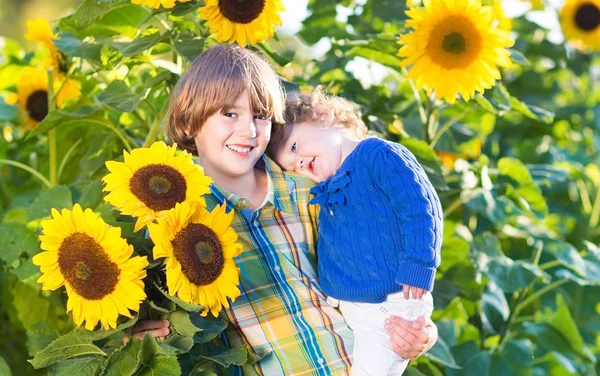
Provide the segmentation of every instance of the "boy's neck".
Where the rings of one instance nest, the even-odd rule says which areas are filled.
[[[254,167],[251,173],[237,177],[222,176],[217,175],[211,176],[217,186],[241,198],[249,199],[252,210],[255,209],[262,204],[266,196],[268,188],[268,177],[266,171],[258,167]],[[210,176],[209,172],[206,173]]]

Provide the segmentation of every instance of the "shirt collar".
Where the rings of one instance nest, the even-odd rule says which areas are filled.
[[[293,210],[289,191],[284,173],[276,163],[265,155],[257,162],[257,166],[265,168],[269,182],[269,187],[267,193],[266,201],[270,202],[279,210],[287,214],[293,214]],[[226,201],[228,209],[244,210],[250,208],[250,203],[248,199],[240,197],[212,183],[210,188],[217,201]]]

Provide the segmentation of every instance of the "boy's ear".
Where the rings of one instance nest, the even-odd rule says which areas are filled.
[[[332,111],[324,105],[318,105],[316,106],[315,107],[315,116],[317,121],[323,126],[328,127],[332,125],[334,120],[334,115]]]

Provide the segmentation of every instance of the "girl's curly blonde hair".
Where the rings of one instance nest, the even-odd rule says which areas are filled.
[[[367,127],[363,121],[359,105],[347,99],[337,96],[329,96],[324,93],[321,87],[317,87],[313,92],[296,92],[288,93],[285,104],[284,117],[285,126],[294,125],[307,122],[315,123],[326,127],[331,125],[345,128],[353,136],[361,140],[367,137]],[[274,127],[267,152],[270,155],[274,155],[275,150],[281,143],[285,141],[285,127]]]

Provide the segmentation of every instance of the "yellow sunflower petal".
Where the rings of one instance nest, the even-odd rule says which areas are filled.
[[[600,51],[600,0],[566,0],[560,12],[559,16],[562,29],[566,39],[572,43],[576,47],[584,50],[595,51]]]

